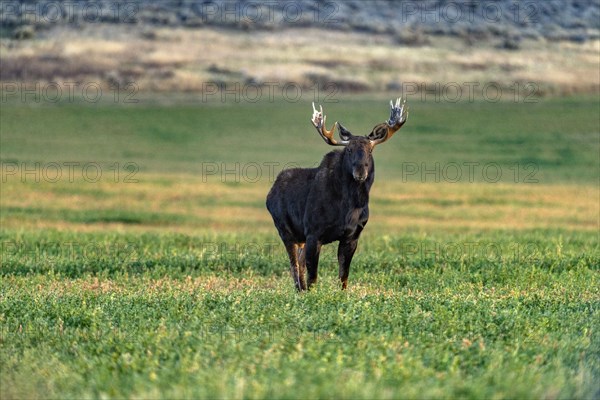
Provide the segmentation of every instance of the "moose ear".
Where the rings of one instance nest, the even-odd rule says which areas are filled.
[[[388,132],[387,125],[388,124],[383,123],[374,127],[371,133],[369,133],[366,137],[370,140],[377,140],[382,138],[386,136]]]
[[[349,139],[353,137],[353,136],[351,132],[349,131],[339,123],[338,124],[338,133],[341,139],[345,141],[351,140]]]

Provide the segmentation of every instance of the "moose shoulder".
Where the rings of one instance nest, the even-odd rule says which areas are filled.
[[[344,290],[347,286],[350,264],[358,243],[360,235],[368,220],[369,214],[368,204],[369,192],[374,180],[374,164],[372,153],[375,146],[388,140],[406,121],[408,114],[405,105],[398,99],[395,104],[391,102],[391,114],[389,120],[374,127],[371,133],[365,136],[354,136],[340,124],[335,122],[331,130],[327,130],[325,126],[326,118],[321,107],[319,112],[313,107],[313,115],[311,121],[326,143],[333,146],[344,146],[343,151],[333,151],[325,155],[318,168],[298,168],[285,170],[280,173],[268,195],[266,204],[289,256],[292,277],[298,290],[305,290],[317,281],[318,263],[321,246],[339,240],[338,254],[339,276]],[[336,126],[341,140],[337,141],[332,137]],[[308,281],[304,280],[308,271]]]

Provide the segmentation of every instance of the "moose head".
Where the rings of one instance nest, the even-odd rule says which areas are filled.
[[[341,124],[336,121],[329,131],[326,127],[326,117],[323,113],[322,105],[318,111],[313,103],[313,114],[311,120],[317,131],[327,144],[334,146],[346,146],[345,150],[343,154],[343,159],[344,169],[352,175],[357,182],[365,182],[367,179],[372,168],[373,163],[372,152],[375,146],[388,140],[397,131],[403,126],[408,117],[408,109],[406,106],[406,101],[402,102],[399,97],[395,104],[390,100],[390,117],[388,121],[376,125],[369,134],[362,136],[355,136]],[[333,136],[336,127],[337,127],[340,141],[335,140]]]

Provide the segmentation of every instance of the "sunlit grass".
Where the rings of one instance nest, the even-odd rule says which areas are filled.
[[[83,230],[115,228],[138,231],[146,229],[173,230],[181,232],[245,231],[269,232],[273,230],[272,220],[263,204],[271,182],[243,183],[232,185],[214,178],[208,179],[189,176],[140,174],[138,183],[101,183],[92,185],[85,181],[50,183],[25,183],[13,176],[3,184],[0,217],[3,228],[36,227]],[[591,185],[560,185],[488,183],[422,183],[393,181],[376,183],[372,191],[371,216],[367,232],[375,234],[384,233],[399,233],[416,230],[434,232],[473,230],[555,228],[593,231],[598,228],[598,188]],[[164,185],[169,179],[173,184]]]

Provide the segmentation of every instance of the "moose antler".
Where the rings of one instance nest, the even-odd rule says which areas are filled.
[[[401,128],[407,120],[408,116],[408,107],[406,107],[406,99],[401,104],[401,98],[397,98],[395,105],[391,99],[390,102],[390,116],[389,120],[374,127],[372,131],[368,136],[371,140],[371,144],[373,147],[386,141],[393,136],[393,134]]]
[[[315,108],[314,102],[312,103],[313,109],[313,114],[311,120],[312,123],[326,143],[333,146],[345,146],[349,144],[349,140],[342,140],[338,142],[333,137],[334,132],[337,125],[338,125],[337,120],[334,124],[331,130],[327,130],[325,126],[326,122],[326,117],[323,113],[322,105],[320,107],[320,111]]]

